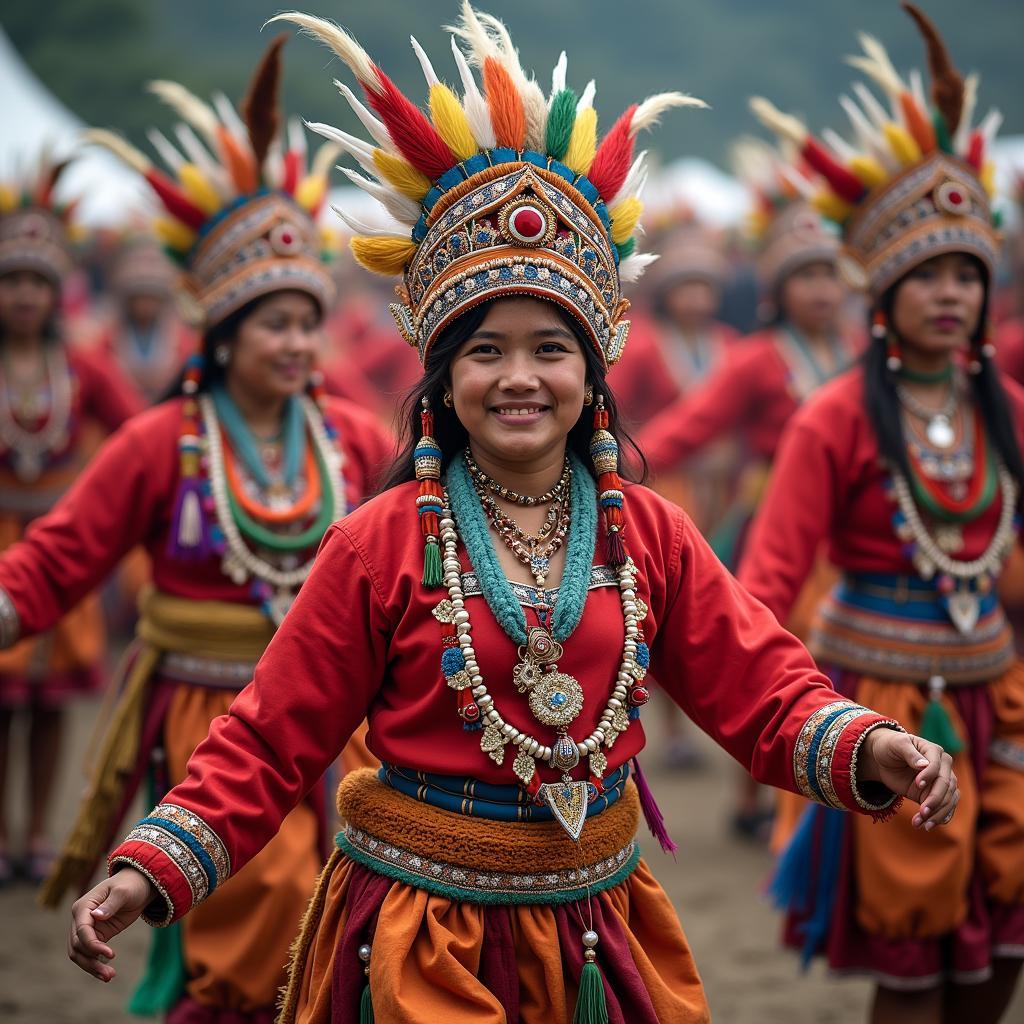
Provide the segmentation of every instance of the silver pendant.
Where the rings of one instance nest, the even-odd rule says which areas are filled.
[[[955,432],[951,423],[947,416],[940,414],[929,419],[926,429],[926,435],[929,441],[935,448],[944,449],[951,448],[955,441]]]
[[[950,618],[958,632],[962,635],[969,635],[975,628],[979,618],[980,608],[978,595],[969,591],[956,591],[944,597],[944,602]]]
[[[34,482],[42,475],[44,468],[43,458],[36,453],[16,452],[14,468],[16,476],[21,480],[27,482]]]
[[[542,674],[539,681],[530,691],[528,700],[531,712],[542,724],[558,728],[567,727],[578,717],[583,708],[584,698],[582,688],[577,680],[568,674],[556,671],[551,671]]]
[[[538,795],[551,810],[555,818],[571,838],[575,841],[579,840],[586,818],[589,799],[588,783],[584,781],[574,781],[567,779],[561,782],[542,784]]]

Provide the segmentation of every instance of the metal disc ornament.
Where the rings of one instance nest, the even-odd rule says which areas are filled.
[[[949,418],[943,415],[937,415],[929,420],[926,429],[926,435],[929,442],[935,447],[941,449],[948,449],[955,443],[956,435]]]
[[[582,710],[584,698],[582,688],[575,678],[567,674],[559,672],[550,672],[543,675],[540,682],[530,691],[529,704],[531,711],[537,720],[546,725],[554,727],[562,727],[571,724]]]

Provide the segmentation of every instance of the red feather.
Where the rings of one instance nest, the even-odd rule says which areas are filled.
[[[195,230],[199,229],[208,219],[207,215],[190,201],[178,188],[173,181],[152,167],[145,175],[147,181],[156,193],[170,214],[188,226]]]
[[[857,203],[862,199],[867,190],[859,178],[835,161],[819,143],[809,135],[803,146],[802,155],[815,170],[827,179],[832,188],[839,197],[850,203]]]
[[[302,154],[293,150],[289,150],[283,155],[284,169],[282,185],[282,189],[286,194],[293,195],[298,185],[302,172],[303,158]]]
[[[983,164],[984,156],[984,138],[982,134],[979,130],[975,129],[970,136],[966,158],[967,162],[977,171],[980,173]]]
[[[603,198],[609,200],[617,195],[626,179],[633,159],[634,141],[629,130],[633,115],[638,105],[632,104],[619,118],[605,136],[597,150],[593,163],[587,176]]]
[[[380,69],[375,67],[380,93],[364,87],[370,104],[386,126],[396,146],[407,161],[433,181],[440,177],[457,163],[457,159],[423,112],[404,96],[393,83]]]

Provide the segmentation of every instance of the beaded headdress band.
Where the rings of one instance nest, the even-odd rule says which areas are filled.
[[[441,80],[415,39],[412,44],[428,83],[430,118],[405,97],[351,36],[331,22],[292,11],[272,19],[293,22],[331,48],[351,70],[366,94],[372,114],[345,85],[337,83],[374,142],[369,143],[323,124],[309,126],[343,147],[370,177],[346,170],[349,179],[381,203],[387,220],[375,226],[338,211],[355,233],[350,245],[357,260],[372,272],[404,278],[391,309],[401,332],[425,363],[434,340],[462,311],[503,294],[534,296],[558,303],[580,322],[605,367],[614,364],[622,354],[629,327],[620,283],[636,279],[653,257],[636,254],[634,234],[642,208],[639,196],[644,180],[644,156],[633,158],[635,136],[671,107],[704,104],[678,93],[660,94],[628,108],[598,145],[593,82],[579,96],[567,86],[564,53],[554,72],[549,96],[524,71],[507,29],[498,19],[474,11],[466,0],[451,44],[463,91],[462,100]],[[480,70],[482,91],[471,67]]]
[[[212,107],[175,82],[156,81],[149,88],[183,119],[175,130],[178,146],[156,129],[149,131],[150,141],[171,174],[159,170],[144,154],[110,131],[91,130],[86,138],[109,149],[146,179],[165,210],[152,224],[171,258],[185,270],[184,284],[204,329],[213,327],[256,298],[287,288],[309,293],[326,313],[333,301],[334,285],[322,262],[320,238],[314,220],[326,197],[329,170],[340,150],[332,143],[322,147],[308,167],[304,134],[297,121],[289,125],[286,140],[281,139],[278,99],[283,36],[272,42],[255,73],[239,114],[224,94],[215,94]]]
[[[931,78],[931,105],[926,98],[922,76],[915,70],[903,81],[879,40],[861,34],[862,55],[848,59],[884,93],[885,105],[861,82],[853,86],[855,97],[843,96],[840,101],[854,129],[852,142],[826,130],[819,142],[798,119],[782,113],[761,97],[751,100],[752,109],[767,127],[798,148],[802,158],[820,174],[824,185],[813,200],[819,209],[842,227],[844,243],[841,265],[850,282],[878,298],[912,268],[937,255],[958,251],[976,256],[992,275],[998,254],[998,234],[992,219],[993,166],[987,158],[1001,117],[993,111],[972,128],[978,82],[974,74],[965,79],[958,73],[935,27],[914,5],[903,3],[926,41]]]
[[[732,161],[737,176],[746,186],[751,195],[752,207],[746,226],[746,234],[756,253],[755,266],[760,286],[765,293],[774,295],[788,276],[809,264],[824,262],[835,265],[840,245],[834,229],[830,231],[823,218],[809,200],[817,186],[817,174],[794,154],[788,154],[754,138],[742,138],[733,146]]]
[[[0,275],[26,270],[37,272],[58,287],[72,267],[69,242],[69,230],[76,203],[60,203],[55,196],[56,185],[70,160],[55,161],[44,152],[31,179],[0,183]]]

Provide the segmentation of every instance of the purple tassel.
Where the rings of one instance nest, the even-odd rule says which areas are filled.
[[[633,757],[632,761],[635,785],[636,784],[645,821],[651,833],[658,841],[664,852],[672,854],[674,858],[678,848],[668,833],[663,817],[637,758]]]
[[[611,530],[606,534],[609,562],[612,566],[617,568],[625,565],[628,557],[620,530]]]
[[[202,495],[203,481],[202,477],[185,477],[180,482],[175,502],[167,548],[170,557],[181,560],[196,560],[204,558],[214,553],[206,516],[203,511]]]

